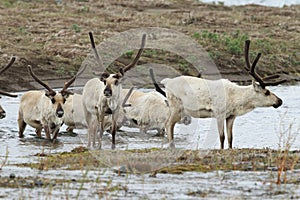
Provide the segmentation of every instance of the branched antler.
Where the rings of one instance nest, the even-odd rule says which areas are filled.
[[[281,76],[277,74],[268,76],[263,78],[256,73],[255,68],[261,56],[261,53],[258,53],[253,63],[251,65],[250,63],[249,56],[250,40],[246,40],[245,43],[245,58],[246,66],[245,68],[252,77],[259,83],[262,88],[264,88],[267,86],[275,86],[285,82],[287,81],[285,79],[276,81],[269,82],[265,82],[267,81],[276,79],[280,77]]]
[[[119,73],[121,73],[121,75],[129,70],[135,66],[140,58],[145,46],[146,40],[146,34],[144,34],[143,33],[142,38],[141,46],[136,56],[132,62],[126,66],[121,63],[118,64],[122,64],[120,65],[125,66],[121,69],[120,69]],[[98,54],[94,40],[94,38],[92,32],[89,32],[89,35],[91,43],[96,59],[97,63],[100,65],[102,65],[99,54]],[[102,73],[98,73],[94,72],[95,75],[102,75]]]

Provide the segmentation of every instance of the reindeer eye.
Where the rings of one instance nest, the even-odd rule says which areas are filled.
[[[268,89],[265,94],[267,96],[271,95],[270,94],[270,91]]]
[[[52,104],[55,104],[55,100],[56,99],[52,98],[51,99]]]
[[[119,83],[119,81],[117,79],[115,82],[116,87]]]

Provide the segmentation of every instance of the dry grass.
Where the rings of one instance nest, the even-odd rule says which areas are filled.
[[[145,149],[125,151],[120,150],[116,151],[107,150],[89,151],[81,146],[71,152],[67,152],[45,156],[39,158],[39,162],[35,163],[28,163],[18,164],[18,166],[22,166],[36,168],[42,170],[56,169],[79,170],[87,169],[90,170],[96,170],[100,168],[111,168],[123,166],[125,167],[128,173],[171,173],[180,174],[189,171],[205,172],[219,170],[263,171],[272,170],[277,170],[278,155],[284,153],[269,149],[244,149],[222,150],[199,150],[201,151],[187,150],[151,149]],[[300,169],[300,165],[297,161],[300,155],[299,151],[289,151],[289,153],[285,154],[285,170],[296,169]]]
[[[260,72],[267,74],[274,73],[274,68],[278,72],[286,74],[290,78],[299,76],[299,37],[299,6],[279,8],[271,8],[256,6],[225,7],[221,5],[211,5],[203,4],[197,1],[168,0],[160,1],[94,1],[78,1],[62,0],[60,4],[53,0],[43,1],[27,1],[5,0],[0,2],[1,29],[0,42],[0,63],[7,63],[11,55],[16,55],[27,60],[20,60],[0,78],[1,89],[14,90],[28,89],[33,87],[27,80],[31,80],[25,68],[28,63],[38,66],[35,69],[36,73],[46,79],[57,79],[71,76],[77,71],[90,49],[89,39],[87,33],[92,31],[98,44],[104,40],[120,32],[134,28],[147,27],[160,27],[173,29],[193,37],[208,51],[217,64],[224,77],[236,79],[233,75],[246,74],[243,70],[244,64],[240,50],[244,45],[239,43],[239,35],[245,35],[254,41],[252,52],[263,51],[263,58],[260,62]],[[178,65],[178,58],[173,59],[165,59],[166,64]],[[180,63],[182,72],[187,73],[188,64]],[[146,53],[147,58],[154,62],[156,58]]]

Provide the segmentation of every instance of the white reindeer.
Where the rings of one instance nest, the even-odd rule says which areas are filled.
[[[37,77],[33,72],[31,66],[28,66],[29,72],[32,77],[40,84],[48,90],[46,91],[29,91],[24,94],[21,99],[19,108],[18,117],[19,137],[23,137],[23,134],[27,124],[36,129],[36,133],[38,137],[41,137],[41,132],[43,128],[47,139],[51,140],[55,141],[57,137],[59,129],[63,123],[62,118],[64,114],[63,106],[70,94],[70,93],[67,89],[76,79],[77,75],[64,84],[63,89],[56,93],[52,88]],[[52,140],[51,137],[51,133],[53,135]],[[79,74],[83,71],[82,70]]]
[[[181,76],[170,79],[168,78],[162,80],[161,83],[165,86],[166,94],[170,108],[170,115],[166,121],[166,129],[170,147],[175,147],[174,140],[174,125],[180,120],[182,115],[189,115],[196,118],[208,118],[213,117],[217,119],[221,150],[224,148],[224,142],[225,138],[224,133],[224,120],[226,120],[226,125],[229,148],[232,148],[233,135],[232,130],[233,124],[236,117],[251,111],[257,107],[266,107],[273,106],[275,109],[282,105],[282,100],[274,94],[267,90],[265,86],[273,85],[277,85],[286,81],[284,80],[273,82],[265,82],[265,81],[280,77],[277,75],[270,76],[262,79],[255,71],[255,67],[261,55],[259,52],[251,67],[249,60],[249,50],[250,42],[248,39],[245,43],[245,58],[247,67],[244,67],[254,79],[252,85],[244,86],[240,86],[233,83],[226,79],[214,80],[209,80],[188,76]]]
[[[126,126],[138,127],[140,129],[140,133],[145,133],[149,130],[157,130],[157,136],[164,136],[165,130],[164,123],[169,115],[169,109],[166,97],[159,93],[155,91],[143,92],[136,90],[133,92],[129,91],[128,100],[124,98],[124,102],[128,102],[130,106],[124,106],[123,111],[124,109],[126,121],[133,122]],[[191,119],[187,116],[182,119],[181,123],[183,123],[186,125],[191,123]]]
[[[85,85],[83,89],[83,105],[84,109],[85,117],[88,127],[88,147],[90,147],[92,142],[94,147],[96,146],[96,133],[99,128],[100,133],[98,141],[99,141],[98,147],[101,148],[102,135],[104,130],[105,120],[104,116],[111,116],[111,125],[110,132],[112,135],[112,149],[114,149],[115,145],[116,123],[118,110],[120,109],[121,102],[120,93],[122,89],[121,83],[125,72],[135,66],[141,55],[143,51],[145,43],[146,36],[144,33],[142,41],[141,47],[137,54],[135,58],[130,64],[123,68],[120,68],[119,72],[115,74],[110,74],[104,71],[99,78],[94,78],[88,81]],[[93,48],[97,58],[99,58],[96,50],[94,41],[91,32],[90,37]]]
[[[10,67],[11,67],[13,63],[14,63],[16,58],[13,56],[8,64],[0,70],[0,74],[1,74],[5,71]],[[4,91],[0,90],[0,95],[4,95],[7,96],[16,98],[17,96],[18,95],[11,94]],[[0,106],[0,119],[2,119],[6,117],[6,113],[4,109],[3,109],[1,105]],[[0,97],[1,99],[1,96]]]
[[[67,131],[69,132],[73,132],[73,129],[86,128],[87,128],[87,124],[85,119],[83,106],[82,101],[82,95],[80,94],[72,94],[74,95],[69,95],[63,107],[64,108],[64,112],[63,121],[66,126],[68,126]]]
[[[82,95],[80,94],[75,94],[77,93],[74,94],[69,96],[66,101],[63,107],[64,108],[64,112],[63,121],[66,126],[68,126],[66,130],[68,132],[73,132],[73,129],[82,129],[87,128],[87,121],[86,123],[82,99]],[[125,114],[122,109],[117,110],[119,111],[117,115],[117,129],[121,128],[122,125],[125,120]],[[109,130],[112,124],[111,119],[111,115],[108,115],[104,117],[105,119],[104,130],[110,131]],[[128,93],[129,89],[122,89],[121,94],[121,100],[123,100],[127,93]],[[132,98],[135,95],[131,95]],[[143,94],[145,93],[140,92]]]

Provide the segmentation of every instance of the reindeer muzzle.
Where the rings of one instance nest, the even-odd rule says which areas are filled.
[[[277,108],[281,106],[283,102],[281,99],[278,99],[277,103],[272,106],[275,108]]]
[[[59,104],[56,110],[56,115],[58,118],[62,118],[64,114],[64,110],[62,108],[61,104]]]
[[[104,96],[107,97],[111,97],[112,95],[112,90],[108,87],[107,86],[104,90]]]

